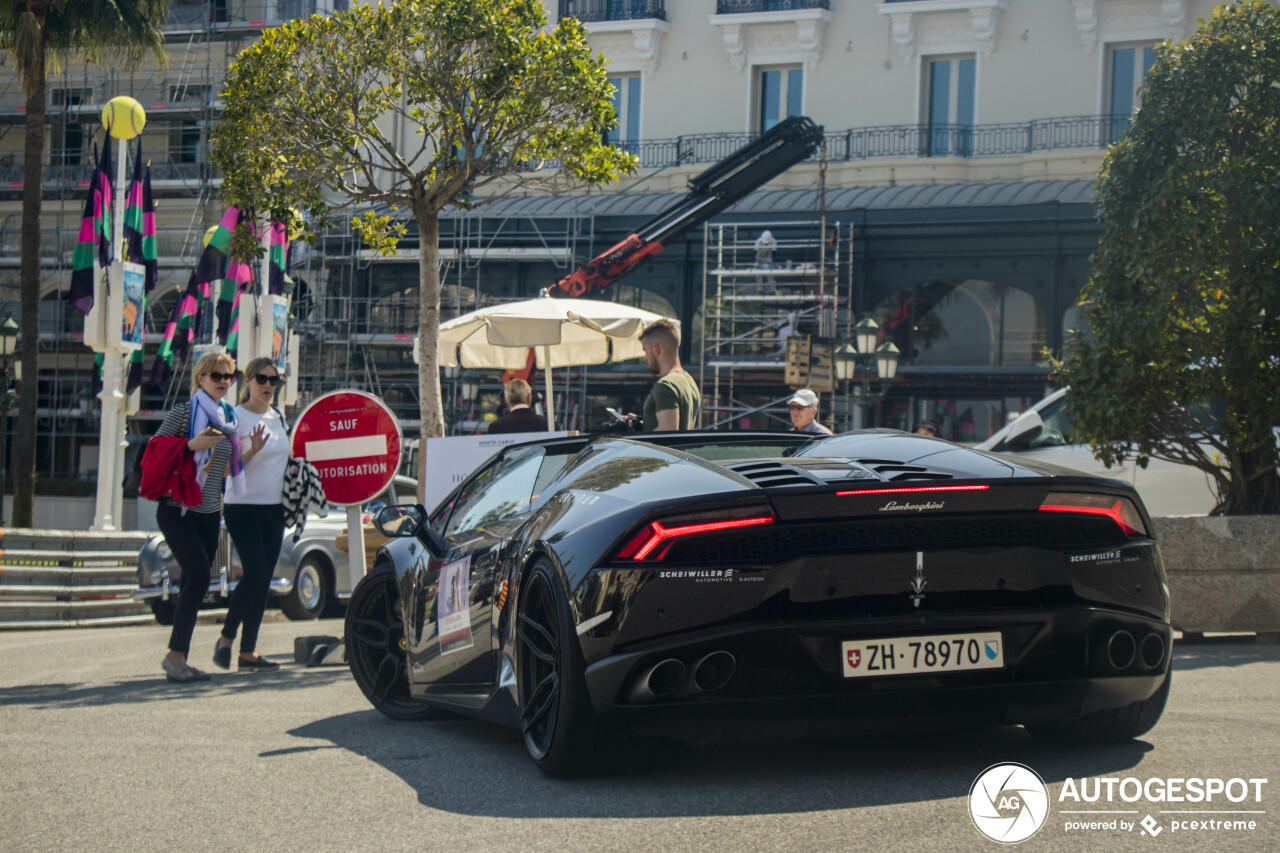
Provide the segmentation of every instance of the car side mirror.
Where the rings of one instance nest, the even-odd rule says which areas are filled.
[[[1043,421],[1038,412],[1031,411],[1024,414],[1014,422],[1004,442],[1007,448],[1017,450],[1024,450],[1029,448],[1031,442],[1043,432],[1044,426]]]
[[[375,517],[373,522],[376,529],[384,536],[391,538],[417,537],[436,558],[443,557],[449,550],[449,545],[442,535],[431,526],[424,508],[416,504],[389,506],[381,510]]]

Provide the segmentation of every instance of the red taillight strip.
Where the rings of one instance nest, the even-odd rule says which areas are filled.
[[[931,486],[909,487],[840,491],[835,496],[872,495],[929,492],[985,491],[989,489],[990,485],[957,485],[955,486]]]
[[[643,560],[664,542],[685,536],[774,523],[774,516],[766,516],[687,525],[669,528],[664,528],[660,521],[654,521],[641,533],[641,537],[648,535],[647,541],[630,558],[639,562]],[[619,556],[625,557],[633,549],[629,546],[641,539],[637,536]]]
[[[1060,504],[1056,505],[1044,504],[1039,507],[1040,511],[1063,512],[1099,515],[1107,517],[1114,521],[1125,533],[1130,534],[1139,532],[1123,519],[1123,499],[1117,498],[1114,504],[1110,507],[1097,507],[1078,505],[1068,505]]]

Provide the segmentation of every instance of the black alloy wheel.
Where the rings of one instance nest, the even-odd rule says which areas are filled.
[[[377,570],[361,580],[350,600],[345,621],[345,653],[353,676],[361,691],[376,709],[389,718],[399,720],[421,720],[441,715],[441,711],[410,694],[406,658],[406,645],[402,609],[397,592],[394,573],[388,570]]]
[[[516,623],[518,691],[520,706],[520,726],[527,750],[537,766],[552,777],[577,776],[603,769],[611,743],[589,701],[584,675],[584,664],[567,601],[556,573],[548,561],[541,558],[525,575],[519,595]]]

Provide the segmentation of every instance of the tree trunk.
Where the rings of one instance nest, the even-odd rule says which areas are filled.
[[[419,350],[420,444],[418,453],[419,477],[417,498],[420,504],[425,500],[425,444],[427,438],[444,436],[444,428],[439,377],[438,350],[439,329],[441,316],[441,289],[438,258],[438,243],[439,235],[438,212],[419,202],[413,206],[420,237]]]
[[[14,490],[11,527],[30,528],[33,523],[34,480],[36,451],[40,284],[41,262],[41,218],[45,129],[45,95],[46,89],[44,47],[42,42],[37,48],[32,90],[26,101],[20,280],[21,306],[21,363],[23,379],[18,396],[19,414],[14,437],[12,479]]]

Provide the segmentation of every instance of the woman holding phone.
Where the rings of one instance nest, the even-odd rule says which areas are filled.
[[[208,680],[209,675],[187,664],[190,643],[201,603],[210,585],[212,564],[216,555],[224,487],[228,481],[236,494],[244,491],[241,449],[236,412],[222,399],[236,377],[235,361],[225,353],[208,353],[194,365],[190,401],[173,406],[155,434],[167,436],[187,436],[187,447],[195,457],[196,479],[201,488],[202,503],[188,508],[167,498],[160,498],[156,513],[156,521],[181,569],[180,588],[167,654],[161,663],[168,680],[181,683]]]
[[[255,653],[256,643],[268,596],[269,586],[281,548],[285,524],[282,497],[285,470],[290,457],[288,426],[281,411],[271,403],[281,378],[272,358],[261,357],[248,362],[236,412],[238,437],[243,448],[245,488],[242,494],[233,494],[229,488],[223,499],[226,524],[242,563],[243,573],[231,597],[227,616],[214,650],[213,663],[224,669],[230,669],[232,645],[238,629],[242,629],[237,669],[264,670],[278,669],[278,664]]]

